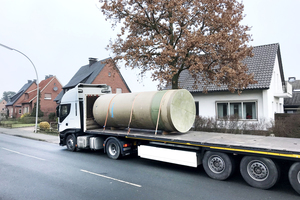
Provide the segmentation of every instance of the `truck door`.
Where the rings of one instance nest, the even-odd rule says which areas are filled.
[[[58,120],[59,126],[59,132],[60,132],[68,128],[69,124],[68,120],[65,120],[68,116],[70,113],[71,105],[70,103],[68,104],[61,104],[58,109],[58,113],[59,121]]]

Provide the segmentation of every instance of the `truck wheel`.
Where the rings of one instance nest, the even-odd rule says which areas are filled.
[[[300,162],[298,162],[294,163],[290,168],[289,171],[289,175],[288,175],[290,183],[294,189],[294,190],[300,194]]]
[[[235,166],[234,163],[233,159],[228,155],[224,153],[207,151],[204,155],[203,160],[203,165],[204,169],[208,176],[214,179],[219,180],[224,180],[231,176],[234,171]]]
[[[67,148],[68,150],[73,152],[76,151],[76,144],[74,134],[73,136],[72,134],[68,136],[66,142]]]
[[[275,185],[279,178],[279,171],[277,166],[271,159],[259,157],[246,156],[241,160],[240,167],[240,171],[242,176],[247,183],[253,187],[255,187],[261,189],[268,189]]]
[[[107,142],[106,147],[106,152],[109,158],[117,160],[115,159],[118,159],[120,156],[120,147],[118,143],[115,139],[111,139]]]

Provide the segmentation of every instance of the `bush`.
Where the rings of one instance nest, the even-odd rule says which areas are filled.
[[[40,128],[40,130],[44,131],[48,131],[50,128],[50,124],[48,122],[44,121],[45,122],[40,122],[39,126]]]
[[[49,113],[48,117],[50,122],[51,120],[52,122],[56,121],[56,113],[52,112],[54,113]]]
[[[20,118],[21,120],[26,117],[30,117],[32,115],[29,113],[24,113],[26,114],[22,114]]]
[[[300,138],[300,114],[275,114],[275,122],[264,119],[260,119],[256,121],[239,120],[238,118],[234,117],[230,117],[219,120],[212,117],[207,117],[197,116],[195,120],[194,126],[194,130],[197,131],[218,132],[223,133],[244,134],[253,135],[258,135],[269,136],[274,134],[277,137],[285,137]]]
[[[35,117],[31,117],[31,115],[27,116],[24,117],[19,119],[19,123],[20,122],[24,124],[30,124],[35,123],[35,119],[37,119]]]
[[[275,136],[282,137],[287,137],[300,138],[300,115],[299,113],[293,114],[285,114],[281,113],[283,114],[276,114],[275,117],[275,123],[273,123],[273,127],[271,129],[273,132]]]

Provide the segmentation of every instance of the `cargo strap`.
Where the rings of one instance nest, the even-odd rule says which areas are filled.
[[[106,123],[107,123],[108,115],[110,107],[112,100],[119,94],[117,94],[110,100],[109,105],[107,111],[105,122],[103,128],[103,133],[105,131]]]
[[[132,119],[133,109],[136,98],[142,93],[140,93],[136,95],[133,101],[131,109],[130,117],[128,125],[128,130],[127,134],[131,133],[130,132],[130,126]]]
[[[159,110],[157,120],[155,132],[155,135],[157,135],[157,131],[159,122],[161,109],[162,103],[163,100],[166,94],[170,91],[172,90],[168,90],[163,96],[160,102]]]

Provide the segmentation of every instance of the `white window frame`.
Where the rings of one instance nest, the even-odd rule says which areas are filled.
[[[247,119],[247,118],[245,119],[241,118],[237,119],[242,121],[246,120],[257,121],[258,119],[258,101],[256,100],[229,100],[227,101],[216,101],[215,104],[215,111],[217,120],[224,120],[223,118],[219,118],[218,111],[218,104],[223,103],[227,104],[228,108],[229,108],[227,112],[228,112],[228,115],[226,116],[231,116],[230,109],[230,104],[237,103],[241,103],[242,116],[245,116],[243,115],[244,109],[244,103],[255,103],[255,106],[256,118],[252,119]]]
[[[44,99],[47,100],[51,100],[52,98],[52,94],[50,93],[45,93],[45,95]],[[50,97],[46,97],[46,95],[50,95]]]
[[[122,92],[122,88],[116,88],[116,94],[121,94]]]

